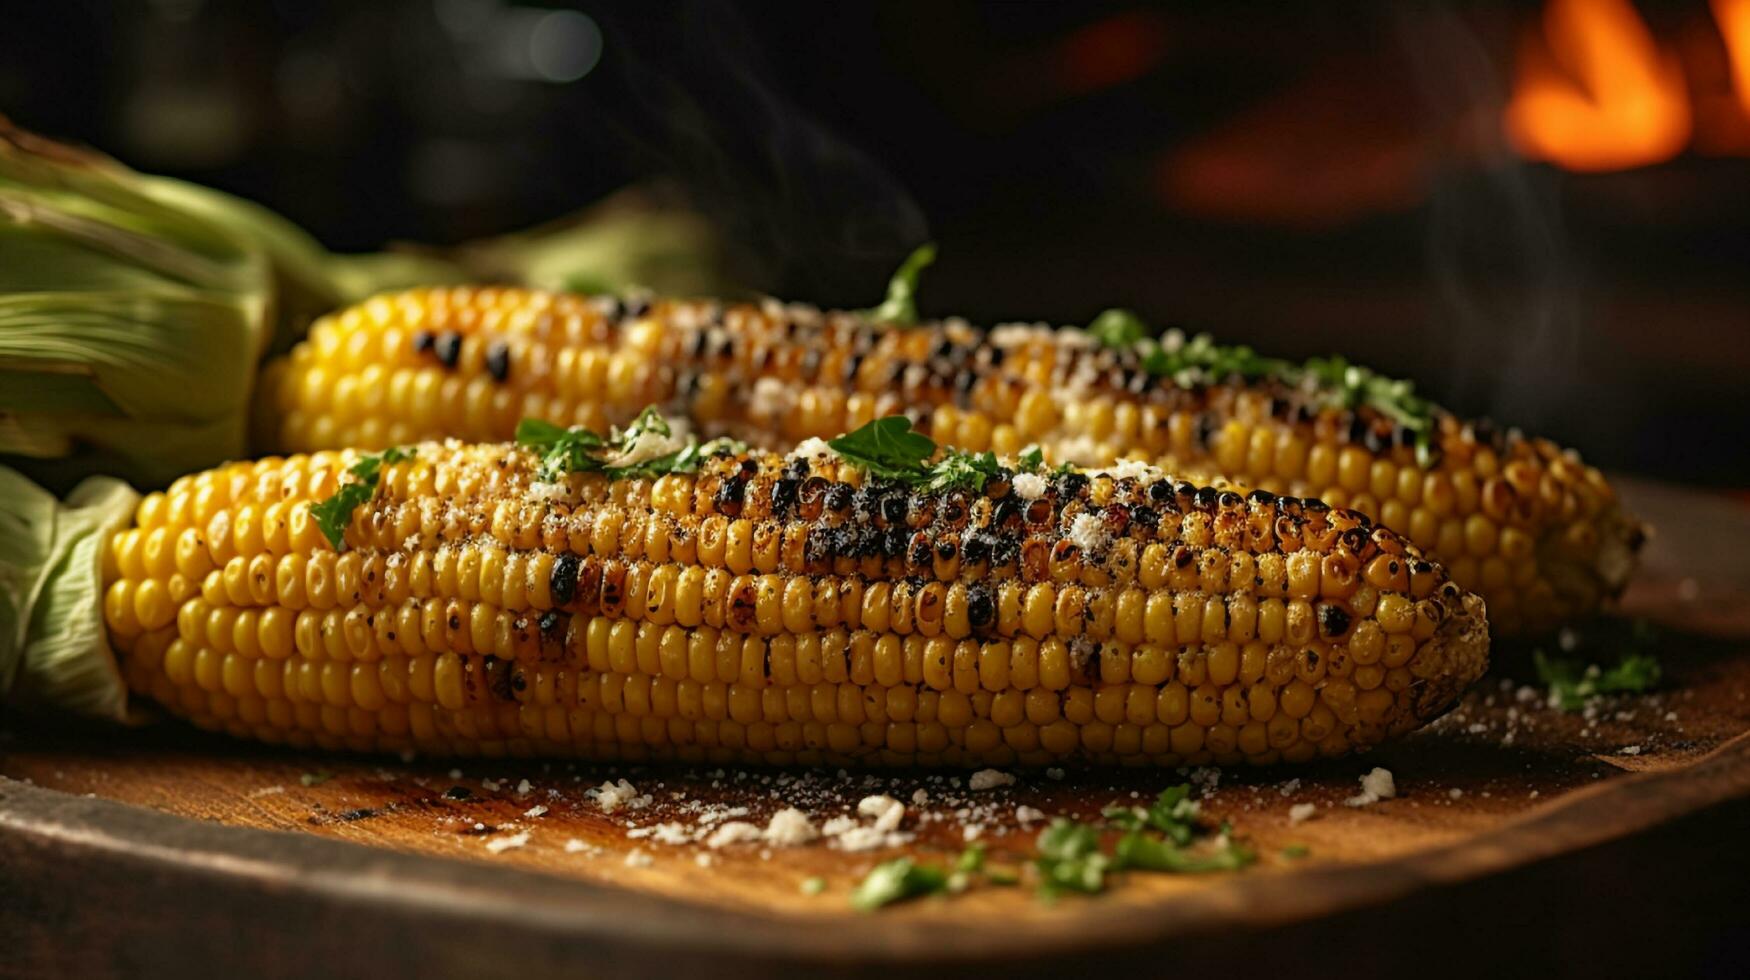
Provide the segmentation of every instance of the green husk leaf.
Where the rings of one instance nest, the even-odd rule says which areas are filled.
[[[101,609],[102,589],[101,556],[111,531],[127,524],[139,497],[124,484],[111,478],[95,477],[79,485],[64,503],[13,470],[0,466],[0,705],[48,707],[118,720],[127,717],[126,689],[107,641]]]

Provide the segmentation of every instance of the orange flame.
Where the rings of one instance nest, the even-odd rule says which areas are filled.
[[[1713,0],[1712,8],[1726,51],[1738,100],[1746,113],[1750,113],[1750,0]]]
[[[1658,163],[1676,156],[1688,142],[1692,118],[1683,70],[1675,55],[1661,48],[1628,0],[1552,0],[1545,11],[1542,36],[1529,36],[1521,48],[1513,94],[1505,111],[1506,133],[1522,154],[1579,171],[1609,171]]]

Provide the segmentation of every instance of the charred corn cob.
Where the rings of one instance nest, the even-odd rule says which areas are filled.
[[[1449,569],[1455,581],[1486,596],[1497,635],[1539,630],[1591,612],[1625,586],[1643,535],[1598,471],[1552,443],[1429,410],[1418,429],[1371,403],[1350,404],[1338,387],[1268,369],[1243,377],[1214,358],[1203,370],[1157,376],[1136,347],[1107,348],[1081,329],[1012,324],[985,331],[955,320],[909,329],[884,327],[858,315],[794,306],[597,298],[519,290],[462,288],[389,295],[318,321],[306,342],[269,370],[262,412],[267,441],[285,451],[382,446],[429,438],[505,439],[525,415],[598,428],[625,421],[646,403],[666,403],[712,433],[723,431],[778,450],[905,412],[940,442],[1010,454],[1037,443],[1050,459],[1095,464],[1131,457],[1249,489],[1316,497],[1397,529]]]
[[[1411,730],[1442,712],[1487,665],[1484,605],[1397,534],[1321,502],[1199,488],[1150,472],[1117,477],[981,461],[983,473],[943,489],[872,475],[833,452],[708,456],[693,473],[611,478],[602,472],[549,473],[550,458],[522,446],[426,443],[379,457],[332,451],[232,465],[186,478],[141,500],[133,527],[116,533],[107,547],[105,617],[129,686],[202,726],[269,741],[355,749],[818,764],[1035,765],[1073,758],[1104,764],[1267,763],[1341,754]],[[333,528],[344,549],[334,549],[322,528],[350,487],[359,488]]]

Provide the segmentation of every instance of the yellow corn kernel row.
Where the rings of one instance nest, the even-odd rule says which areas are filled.
[[[309,507],[333,493],[353,454],[327,453],[228,465],[143,498],[133,527],[114,534],[105,553],[105,617],[130,687],[202,725],[261,740],[364,749],[820,764],[1042,765],[1074,758],[1102,764],[1270,763],[1341,754],[1411,730],[1443,711],[1487,663],[1483,606],[1396,534],[1314,501],[1245,496],[1152,477],[1071,474],[1032,480],[1023,498],[1008,474],[971,489],[928,492],[865,476],[831,457],[714,457],[696,474],[610,481],[595,473],[542,484],[529,451],[502,445],[462,447],[422,443],[409,460],[385,465],[372,499],[354,512],[338,554],[314,525]]]
[[[1187,389],[1141,373],[1132,353],[1103,350],[1074,328],[1010,325],[987,331],[956,321],[893,330],[852,315],[770,302],[760,305],[668,300],[628,301],[515,289],[458,287],[388,295],[322,319],[289,357],[270,366],[260,413],[263,439],[281,450],[376,448],[435,438],[506,439],[524,416],[604,430],[653,403],[677,405],[707,434],[732,434],[780,451],[811,437],[828,438],[884,415],[910,411],[940,444],[1009,455],[1036,443],[1053,459],[1100,466],[1127,458],[1153,461],[1174,471],[1216,474],[1234,486],[1320,499],[1397,529],[1448,568],[1459,585],[1486,596],[1497,635],[1541,630],[1594,611],[1624,588],[1644,534],[1598,471],[1546,440],[1489,434],[1448,415],[1437,416],[1437,463],[1422,466],[1403,429],[1370,409],[1337,410],[1267,379]]]

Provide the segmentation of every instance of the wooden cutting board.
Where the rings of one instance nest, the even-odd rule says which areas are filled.
[[[965,773],[857,773],[616,767],[543,761],[350,758],[284,752],[231,742],[169,725],[126,731],[11,720],[0,734],[0,975],[14,965],[61,975],[308,975],[526,976],[547,968],[636,976],[878,972],[1060,974],[1066,969],[1280,969],[1349,976],[1511,965],[1728,964],[1749,945],[1750,827],[1750,508],[1712,496],[1635,483],[1625,493],[1660,528],[1623,612],[1661,622],[1666,684],[1655,694],[1614,699],[1585,714],[1551,709],[1516,651],[1448,717],[1408,740],[1361,757],[1304,769],[1015,773],[1015,784],[972,790]],[[1090,817],[1190,778],[1209,817],[1227,821],[1261,858],[1246,872],[1206,876],[1124,875],[1107,896],[1042,904],[1028,888],[985,887],[863,915],[848,907],[849,889],[877,862],[903,854],[949,863],[975,835],[996,863],[1024,864],[1045,816]],[[906,803],[902,843],[853,853],[834,846],[707,845],[700,840],[731,819],[763,825],[776,809],[798,806],[820,824],[881,793]],[[1366,806],[1345,805],[1374,766],[1394,773],[1398,796]],[[591,789],[624,778],[634,801],[606,813]],[[1660,943],[1620,943],[1617,928],[1663,922]]]

